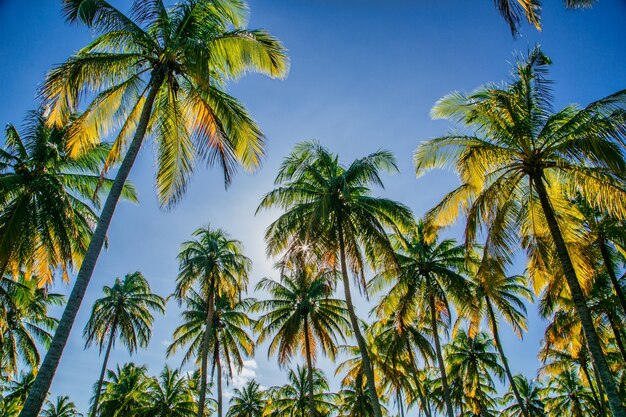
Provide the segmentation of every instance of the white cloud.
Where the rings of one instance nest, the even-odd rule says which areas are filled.
[[[238,372],[234,369],[233,375],[232,386],[235,388],[241,388],[250,380],[254,379],[256,376],[256,369],[258,369],[258,363],[253,359],[244,361],[242,369]]]

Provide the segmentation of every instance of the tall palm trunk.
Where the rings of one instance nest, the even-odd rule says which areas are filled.
[[[339,236],[340,256],[341,268],[343,283],[345,298],[350,320],[360,352],[369,395],[371,399],[374,413],[374,417],[382,417],[382,411],[376,389],[373,369],[365,340],[360,330],[358,319],[355,312],[351,296],[349,279],[346,260],[344,238],[341,226],[339,226],[338,234]]]
[[[37,417],[49,390],[76,317],[93,273],[98,258],[105,241],[106,235],[124,186],[144,139],[152,112],[152,108],[158,91],[164,79],[165,74],[160,71],[153,74],[150,83],[150,87],[138,122],[137,129],[121,164],[106,200],[91,240],[83,260],[71,293],[55,334],[24,405],[18,417]]]
[[[222,369],[220,357],[219,346],[219,334],[216,334],[216,344],[215,359],[217,375],[217,416],[222,417],[223,411],[223,399],[222,376]]]
[[[626,314],[626,296],[623,291],[621,287],[614,268],[606,242],[601,236],[599,240],[600,251],[602,256],[605,267],[615,292],[620,302],[622,308],[622,312]]]
[[[305,350],[307,365],[307,380],[308,386],[309,408],[309,413],[310,417],[315,417],[317,413],[315,408],[314,397],[314,392],[313,369],[311,351],[310,344],[310,340],[308,320],[308,316],[305,316],[304,322],[305,340]]]
[[[447,375],[438,333],[437,315],[434,295],[429,295],[429,300],[431,319],[431,324],[433,332],[433,337],[434,339],[438,365],[440,370],[444,400],[446,407],[448,417],[454,417],[454,411],[451,396],[447,379]]]
[[[489,297],[485,297],[489,318],[495,342],[496,347],[498,351],[504,368],[512,390],[524,417],[530,417],[529,415],[516,385],[508,363],[508,360],[504,352],[500,337],[496,319],[490,298]]]
[[[421,382],[418,377],[418,368],[415,360],[414,355],[410,346],[409,345],[407,350],[413,373],[413,377],[417,392],[420,400],[423,406],[424,412],[427,417],[431,417],[430,403],[427,395],[424,391]]]
[[[582,368],[583,373],[589,384],[589,387],[595,404],[598,409],[598,410],[602,410],[602,404],[594,386],[593,382],[589,373],[589,371],[587,368],[587,361],[581,359],[580,366],[581,370]]]
[[[117,326],[117,317],[113,323],[111,332],[102,367],[96,390],[94,401],[91,412],[91,417],[95,417],[97,414],[102,387],[107,367],[109,357],[112,347],[114,343],[116,330]]]
[[[203,336],[201,351],[201,376],[199,394],[197,416],[200,417],[204,417],[206,397],[207,383],[208,354],[210,338],[212,327],[214,312],[214,294],[213,290],[210,290],[208,296],[207,319],[205,327],[205,332]]]
[[[626,417],[626,410],[622,403],[602,349],[599,338],[595,330],[592,317],[586,302],[585,297],[577,277],[565,242],[543,181],[543,175],[538,175],[533,178],[533,184],[538,196],[551,234],[556,247],[557,254],[563,270],[577,314],[580,320],[593,362],[608,398],[610,408],[614,417]]]

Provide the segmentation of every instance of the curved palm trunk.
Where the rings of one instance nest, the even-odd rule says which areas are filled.
[[[115,338],[115,334],[117,325],[115,321],[112,327],[111,335],[105,355],[100,375],[98,382],[96,391],[94,401],[91,412],[91,417],[95,417],[97,414],[102,387],[107,367],[109,357]]]
[[[489,318],[495,342],[496,347],[499,353],[504,368],[512,390],[524,417],[530,417],[525,406],[515,382],[508,363],[508,360],[504,352],[500,338],[495,315],[489,297],[485,297]]]
[[[50,346],[23,407],[18,417],[37,417],[49,390],[76,317],[93,273],[98,258],[105,241],[106,235],[125,183],[129,175],[146,133],[156,95],[164,79],[164,74],[158,71],[149,82],[151,86],[148,93],[138,122],[137,129],[120,166],[104,205],[90,243],[84,257],[73,288]]]
[[[454,417],[454,408],[453,408],[451,396],[447,379],[447,375],[438,333],[438,329],[436,309],[434,296],[430,295],[429,297],[429,301],[431,317],[431,324],[433,331],[433,338],[434,338],[436,354],[441,376],[443,393],[445,403],[448,417]]]
[[[606,242],[602,239],[600,239],[599,244],[601,253],[606,270],[610,278],[611,283],[618,298],[623,311],[626,315],[626,296],[620,285],[619,281],[616,275],[614,267],[609,252]]]
[[[313,370],[312,359],[310,345],[310,339],[308,321],[308,317],[305,316],[304,322],[305,338],[305,349],[307,365],[307,378],[308,386],[309,408],[309,413],[310,417],[315,417],[317,413],[315,408],[314,397],[314,391]]]
[[[341,269],[345,298],[350,320],[360,352],[369,394],[371,399],[374,413],[374,417],[382,417],[382,411],[376,389],[375,382],[374,373],[366,343],[359,326],[358,319],[355,312],[351,296],[349,278],[347,270],[345,251],[345,244],[342,229],[340,226],[338,232],[339,237]]]
[[[579,282],[552,206],[541,175],[532,179],[538,196],[551,234],[556,247],[557,254],[563,270],[577,314],[580,320],[593,362],[608,398],[610,408],[614,417],[626,417],[626,410],[622,403],[602,349],[599,338],[595,330],[592,317],[586,302],[585,297]]]
[[[201,352],[201,378],[199,392],[197,416],[200,417],[204,417],[206,397],[207,383],[208,354],[210,337],[214,313],[214,300],[213,291],[211,290],[208,296],[207,321],[206,320],[205,332],[203,336]]]

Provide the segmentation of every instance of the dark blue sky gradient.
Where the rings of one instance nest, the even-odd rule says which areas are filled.
[[[416,180],[413,173],[412,153],[421,140],[444,134],[450,126],[446,121],[430,121],[429,110],[437,99],[454,90],[471,90],[487,82],[499,82],[508,79],[514,50],[524,52],[539,42],[555,63],[551,69],[556,107],[572,102],[584,104],[626,87],[626,31],[626,0],[601,0],[592,10],[567,11],[559,0],[545,0],[543,33],[524,24],[521,37],[514,39],[489,0],[252,0],[250,28],[265,27],[281,39],[291,53],[291,74],[282,82],[253,74],[230,86],[231,93],[243,100],[268,137],[267,156],[263,168],[254,175],[239,174],[226,192],[218,171],[199,167],[187,195],[174,211],[166,213],[158,209],[153,189],[154,168],[152,146],[148,141],[130,176],[140,192],[141,205],[120,203],[109,234],[110,249],[102,254],[53,385],[53,394],[69,394],[85,411],[101,362],[96,349],[83,350],[81,335],[92,301],[100,295],[101,286],[128,272],[140,270],[149,278],[154,290],[164,296],[172,292],[177,271],[176,255],[180,244],[200,225],[221,226],[243,242],[254,263],[252,286],[263,276],[276,276],[264,254],[263,230],[278,214],[272,211],[253,216],[262,195],[270,190],[280,162],[297,141],[314,138],[340,154],[346,162],[383,147],[396,154],[401,173],[383,177],[387,188],[376,193],[402,201],[421,216],[457,183],[454,174],[438,171]],[[0,92],[0,122],[20,125],[25,112],[36,107],[36,90],[47,70],[90,41],[91,33],[85,28],[64,24],[58,0],[0,0]],[[503,336],[513,370],[533,377],[538,366],[536,355],[543,330],[534,305],[529,307],[529,332],[521,343],[506,329]],[[135,355],[132,360],[147,365],[152,373],[158,373],[165,361],[164,350],[179,319],[177,307],[171,302],[166,317],[157,319],[150,348]],[[255,375],[264,387],[285,383],[285,375],[267,355],[266,346],[261,346],[245,375]],[[111,357],[111,366],[129,359],[122,346],[118,346]],[[331,378],[335,367],[325,359],[318,363]],[[372,305],[359,299],[359,312],[364,318]],[[171,366],[179,366],[179,356],[166,360]],[[122,10],[128,10],[128,2],[114,1]],[[69,287],[59,284],[58,291],[69,293]],[[461,238],[458,226],[449,232]],[[523,273],[523,263],[511,273]]]

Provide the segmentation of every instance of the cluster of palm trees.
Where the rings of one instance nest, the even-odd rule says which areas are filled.
[[[89,417],[223,416],[225,390],[259,345],[268,344],[268,354],[288,369],[287,384],[264,388],[253,380],[233,391],[227,417],[295,416],[381,417],[386,415],[539,417],[564,415],[626,417],[626,351],[622,323],[626,316],[626,298],[622,274],[626,251],[626,89],[582,107],[573,105],[554,111],[547,72],[550,61],[537,46],[515,63],[511,82],[488,86],[470,94],[455,92],[437,101],[431,116],[456,122],[458,130],[420,144],[414,155],[417,176],[435,168],[451,167],[462,183],[419,221],[403,203],[374,195],[373,187],[383,187],[382,173],[399,171],[392,153],[381,150],[346,164],[318,142],[298,143],[281,165],[273,189],[262,198],[258,210],[277,208],[282,214],[266,229],[267,254],[277,258],[278,278],[264,278],[255,286],[256,298],[249,298],[251,266],[241,244],[221,229],[201,228],[181,247],[174,299],[183,310],[167,355],[184,352],[180,370],[165,366],[157,377],[136,363],[109,365],[109,354],[119,341],[132,353],[148,345],[156,314],[164,312],[166,300],[153,292],[141,272],[130,273],[105,287],[84,330],[85,347],[97,345],[104,360],[88,413]],[[197,161],[221,166],[226,185],[238,168],[256,169],[264,152],[264,136],[238,100],[226,93],[227,82],[251,71],[282,78],[289,68],[283,44],[263,30],[246,30],[247,5],[241,0],[183,0],[168,8],[160,1],[136,1],[128,16],[103,0],[63,0],[63,10],[68,22],[85,24],[97,34],[92,42],[49,73],[41,89],[42,108],[28,115],[24,129],[7,126],[0,165],[0,414],[11,417],[74,417],[81,414],[66,395],[47,401],[49,389],[120,199],[136,200],[136,192],[126,180],[145,138],[154,139],[157,151],[156,189],[160,205],[171,209],[181,198]],[[527,330],[526,310],[533,300],[547,324],[538,357],[542,365],[534,379],[513,373],[500,333],[503,324],[521,338]],[[521,12],[538,25],[537,1],[495,2],[514,28]],[[57,321],[47,310],[66,301],[49,289],[57,276],[68,281],[75,268],[78,272],[61,318]],[[336,393],[316,362],[320,354],[336,361],[342,387]],[[446,227],[459,219],[465,225],[462,243],[446,236]],[[526,252],[527,266],[523,275],[510,274],[519,248]],[[353,288],[374,299],[369,314],[353,296]],[[48,350],[41,361],[39,346]],[[116,166],[115,179],[106,175]],[[573,0],[568,6],[588,5]],[[113,143],[101,142],[114,134]]]

